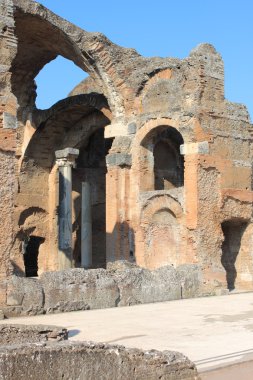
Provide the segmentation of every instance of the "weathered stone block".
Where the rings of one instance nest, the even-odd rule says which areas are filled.
[[[208,154],[209,152],[209,143],[206,141],[202,141],[204,142],[195,143],[191,143],[185,144],[180,146],[180,152],[182,155],[193,154]]]
[[[33,380],[50,379],[60,379],[64,378],[68,379],[97,380],[101,379],[106,380],[155,380],[159,379],[168,380],[200,380],[195,365],[186,357],[182,353],[168,351],[160,352],[155,350],[145,351],[137,349],[129,349],[122,346],[113,346],[100,343],[79,343],[61,342],[53,344],[29,344],[12,347],[5,346],[0,349],[0,378],[5,380],[20,379],[28,379],[32,373]]]
[[[199,266],[191,264],[185,264],[178,267],[177,266],[177,271],[179,278],[179,279],[181,286],[181,297],[184,298],[193,298],[199,296],[201,292],[201,277],[202,279],[201,272]]]
[[[128,134],[134,134],[136,133],[136,129],[137,129],[136,123],[133,122],[129,124],[128,127]]]
[[[21,313],[27,315],[34,315],[43,313],[43,308],[44,296],[42,287],[38,279],[28,278],[13,276],[8,280],[7,287],[7,306],[14,307],[21,307]]]
[[[132,156],[129,154],[121,153],[118,153],[114,154],[109,154],[106,158],[106,162],[108,166],[131,166],[132,162]]]
[[[17,127],[17,118],[13,115],[9,114],[11,113],[5,112],[3,114],[3,127],[6,129],[16,129]]]
[[[181,298],[181,292],[180,283],[178,279],[177,273],[174,267],[170,266],[163,267],[152,271],[135,266],[125,262],[121,262],[121,263],[109,266],[110,270],[115,270],[114,277],[118,285],[120,292],[120,300],[117,306],[127,306],[131,305],[165,301],[177,299]]]
[[[72,269],[64,271],[44,273],[41,277],[41,281],[45,295],[45,302],[44,309],[46,313],[55,312],[61,312],[77,310],[81,310],[103,308],[114,307],[120,294],[116,283],[112,277],[103,269],[86,270],[82,269]]]
[[[19,325],[6,325],[0,325],[0,346],[27,343],[44,342],[51,341],[56,342],[68,339],[68,331],[64,328],[52,326],[48,326],[44,325],[43,326],[37,325],[33,326]]]
[[[105,138],[110,138],[120,136],[126,136],[128,133],[127,125],[126,125],[119,123],[114,123],[116,124],[112,124],[105,127]]]

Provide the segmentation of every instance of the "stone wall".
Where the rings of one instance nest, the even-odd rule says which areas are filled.
[[[21,315],[33,315],[46,313],[65,312],[77,310],[98,309],[167,301],[204,295],[201,289],[201,273],[196,265],[182,265],[176,269],[172,266],[165,266],[152,271],[138,267],[133,264],[119,261],[109,265],[107,270],[103,269],[93,269],[89,270],[79,269],[74,269],[57,272],[49,272],[42,274],[39,279],[13,276],[8,280],[7,291],[7,306],[2,309],[6,317]],[[212,290],[214,295],[219,288]]]
[[[127,379],[150,380],[154,379],[183,380],[195,380],[199,379],[195,365],[181,353],[169,351],[160,352],[155,350],[145,351],[138,349],[127,349],[122,346],[88,342],[65,342],[68,338],[68,331],[64,328],[52,326],[45,326],[1,325],[0,330],[0,380],[31,379],[35,380],[48,379],[78,379],[82,380],[89,379],[107,379],[114,380]]]
[[[7,346],[0,348],[0,380],[30,379],[32,374],[33,380],[40,380],[44,378],[48,380],[54,379],[105,380],[155,380],[159,379],[168,380],[197,380],[199,379],[195,365],[181,353],[167,351],[161,352],[154,350],[148,351],[144,351],[137,349],[127,349],[122,346],[112,346],[104,344],[86,343],[65,343],[62,342],[54,344],[29,344],[12,347],[13,346]]]

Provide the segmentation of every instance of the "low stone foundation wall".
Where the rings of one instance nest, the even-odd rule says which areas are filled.
[[[52,380],[68,379],[91,380],[130,380],[197,380],[199,379],[195,365],[181,353],[165,351],[161,352],[153,350],[149,351],[144,351],[137,349],[127,349],[122,346],[112,346],[103,344],[87,343],[79,343],[61,342],[52,344],[29,344],[17,346],[6,346],[0,348],[0,380],[24,380],[28,379],[39,380],[43,379]]]
[[[172,266],[166,266],[152,271],[138,267],[130,263],[121,261],[110,264],[107,270],[103,269],[86,270],[82,269],[73,269],[57,272],[49,272],[42,274],[40,278],[26,278],[14,276],[8,280],[7,293],[7,307],[2,309],[6,317],[21,315],[33,315],[46,313],[65,312],[78,310],[95,309],[125,306],[148,303],[160,302],[185,298],[190,298],[203,295],[201,288],[201,273],[197,265],[182,265],[176,269]]]
[[[0,346],[1,346],[25,343],[30,342],[28,343],[49,342],[57,342],[69,339],[68,338],[68,333],[67,329],[53,326],[38,326],[40,325],[35,326],[15,325],[0,325]]]

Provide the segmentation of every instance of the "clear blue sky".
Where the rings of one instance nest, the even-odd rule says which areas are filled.
[[[88,31],[97,31],[103,33],[114,42],[122,46],[135,48],[142,56],[156,56],[185,58],[198,43],[207,42],[213,44],[223,57],[225,65],[225,95],[228,100],[243,103],[247,106],[253,120],[253,5],[253,0],[172,0],[159,0],[155,1],[147,0],[99,0],[95,1],[77,0],[41,0],[40,3],[59,15]],[[71,63],[61,58],[45,66],[37,78],[38,90],[38,96],[37,105],[41,108],[47,108],[57,101],[65,97],[72,88],[84,78],[82,71]]]

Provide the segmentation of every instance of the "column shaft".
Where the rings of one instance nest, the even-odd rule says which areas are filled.
[[[87,182],[82,182],[82,208],[81,243],[81,266],[85,268],[90,268],[92,265],[92,226],[91,203],[91,193],[90,184]]]
[[[59,199],[58,222],[59,227],[58,246],[58,266],[60,270],[71,268],[73,264],[72,230],[72,168],[75,164],[75,160],[79,154],[79,150],[72,148],[66,148],[55,152],[56,162],[59,168]]]
[[[59,166],[59,269],[66,269],[72,267],[72,218],[72,167],[69,165]]]

